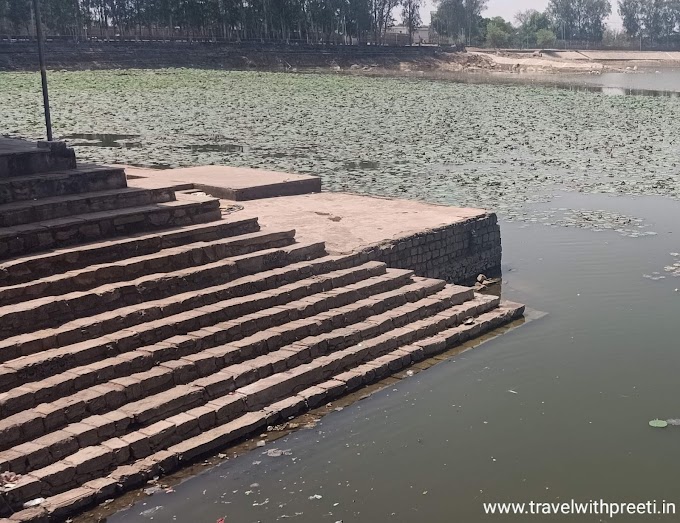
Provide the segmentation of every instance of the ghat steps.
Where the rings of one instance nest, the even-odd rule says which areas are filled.
[[[35,198],[13,199],[0,205],[0,215],[8,226],[0,229],[2,256],[21,255],[0,262],[0,470],[21,474],[20,480],[1,489],[0,515],[11,521],[56,521],[220,449],[257,430],[369,384],[422,359],[447,350],[521,316],[524,307],[437,280],[417,277],[408,269],[392,269],[361,254],[329,255],[323,243],[297,243],[294,230],[261,229],[256,219],[239,219],[237,212],[222,220],[215,199],[185,200],[164,189],[147,194],[109,185],[121,181],[118,169],[82,168],[67,192],[53,193],[36,182],[28,187]],[[0,162],[0,182],[30,178],[50,183],[64,172],[60,163],[48,174],[30,173],[30,160]],[[95,187],[86,173],[102,173],[109,182]],[[23,172],[17,178],[1,166],[21,164]],[[23,509],[24,502],[45,497],[39,506]],[[85,235],[80,228],[96,224],[96,234]],[[50,166],[49,155],[38,166]]]
[[[61,143],[40,143],[36,146],[20,140],[0,139],[0,259],[8,258],[84,242],[189,224],[208,222],[220,219],[219,200],[165,189],[136,189],[127,187],[124,169],[76,164],[74,152]]]

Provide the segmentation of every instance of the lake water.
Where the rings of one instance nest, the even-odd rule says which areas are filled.
[[[555,87],[575,91],[584,91],[598,93],[613,96],[643,96],[676,98],[680,97],[680,69],[672,68],[655,69],[647,67],[643,69],[623,72],[605,72],[601,74],[561,74],[547,75],[543,74],[523,75],[505,75],[499,83],[510,83],[514,85],[526,85]]]
[[[612,96],[584,89],[595,77],[579,77],[583,89],[551,89],[535,85],[463,84],[446,81],[352,76],[188,70],[54,72],[49,75],[55,136],[72,137],[79,159],[163,167],[217,163],[321,175],[325,188],[406,197],[455,205],[478,206],[495,209],[508,218],[520,214],[528,203],[544,201],[557,190],[680,197],[680,99],[648,96]],[[39,75],[25,73],[1,73],[0,82],[0,132],[39,138],[43,132]],[[624,77],[657,79],[658,75],[629,74]],[[574,87],[576,80],[566,76],[563,81]]]
[[[680,92],[680,69],[669,68],[660,70],[648,69],[638,73],[607,73],[597,76],[587,76],[580,79],[583,84],[597,86],[612,94],[643,94],[677,97]]]
[[[60,134],[135,135],[121,139],[138,147],[80,147],[77,154],[101,161],[184,164],[214,162],[312,172],[322,175],[327,187],[498,209],[503,223],[503,296],[548,314],[466,353],[414,375],[321,420],[319,424],[225,462],[175,487],[175,493],[158,493],[107,519],[111,523],[192,521],[211,523],[226,515],[226,522],[362,522],[610,521],[604,516],[486,516],[481,503],[498,501],[541,502],[604,500],[618,502],[680,501],[675,463],[680,459],[680,427],[649,428],[651,418],[680,418],[680,327],[680,176],[677,172],[680,102],[673,97],[613,96],[588,90],[496,85],[463,85],[437,81],[193,71],[53,73],[56,125]],[[35,137],[40,133],[39,94],[28,75],[0,75],[1,130]],[[187,144],[239,144],[243,150],[186,149]],[[616,517],[624,522],[677,521],[677,516]],[[275,458],[265,454],[271,448],[289,451]],[[625,88],[613,81],[606,87]]]

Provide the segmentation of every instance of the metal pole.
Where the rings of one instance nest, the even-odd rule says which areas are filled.
[[[44,105],[45,121],[47,133],[47,141],[53,141],[51,118],[49,102],[46,67],[45,66],[43,45],[42,26],[40,11],[39,0],[33,0],[34,11],[36,26],[36,34],[38,42],[38,51],[40,66],[43,100]]]

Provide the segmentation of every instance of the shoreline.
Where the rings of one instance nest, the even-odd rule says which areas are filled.
[[[376,76],[434,76],[448,77],[455,75],[471,76],[486,75],[539,75],[552,76],[598,74],[609,72],[635,72],[640,69],[671,69],[680,66],[680,52],[632,51],[593,51],[559,50],[536,51],[496,50],[476,48],[455,52],[432,46],[413,47],[343,46],[334,47],[270,45],[242,46],[225,46],[184,43],[134,42],[89,42],[85,43],[47,42],[46,57],[48,70],[84,71],[89,70],[191,68],[200,69],[271,72],[336,73]],[[0,72],[37,71],[37,52],[31,42],[0,42]]]
[[[424,80],[474,85],[499,85],[539,87],[566,89],[574,89],[613,94],[612,90],[629,91],[614,94],[666,94],[670,96],[680,92],[680,89],[656,88],[623,84],[614,87],[598,83],[596,78],[604,74],[614,74],[637,77],[662,73],[675,73],[680,67],[676,69],[672,63],[657,64],[646,62],[635,66],[618,67],[606,66],[601,70],[579,69],[523,69],[517,72],[505,69],[480,69],[453,71],[441,69],[422,69],[403,67],[398,69],[381,67],[334,69],[314,67],[287,70],[262,68],[255,69],[170,66],[164,67],[117,67],[93,69],[89,68],[47,68],[48,73],[118,71],[125,75],[124,71],[180,71],[192,69],[203,71],[270,73],[297,75],[336,75],[344,77],[383,78],[407,80]],[[0,73],[17,74],[36,74],[31,69],[4,71],[0,66]]]

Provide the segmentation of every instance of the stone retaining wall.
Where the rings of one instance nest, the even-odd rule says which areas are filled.
[[[377,46],[345,46],[213,43],[169,42],[69,42],[47,41],[46,46],[46,61],[49,69],[97,69],[191,67],[218,69],[288,70],[292,68],[328,67],[333,64],[346,68],[354,64],[366,65],[395,66],[404,61],[420,61],[435,57],[441,51],[433,46],[395,47]],[[0,42],[0,70],[36,70],[38,62],[37,49],[34,42]]]
[[[367,260],[375,260],[385,262],[390,267],[414,270],[417,276],[443,279],[451,283],[472,285],[480,273],[489,277],[500,276],[502,250],[499,224],[495,213],[490,213],[484,216],[417,233],[411,236],[400,238],[391,242],[370,246],[363,250]]]

